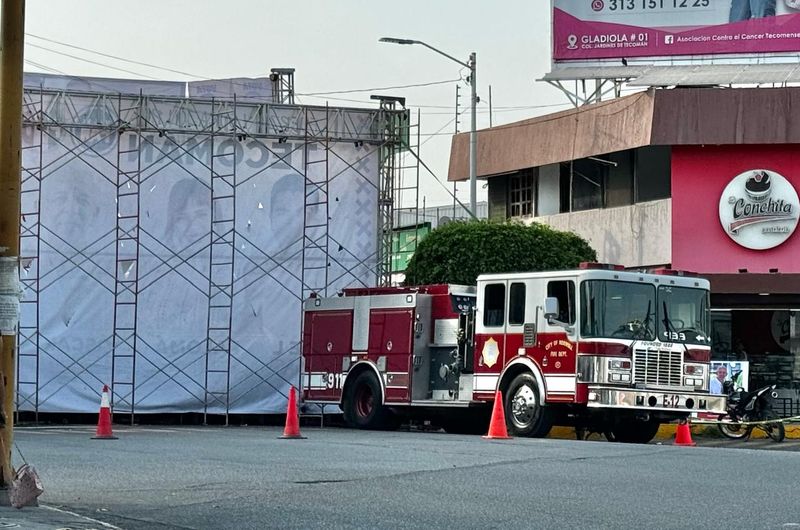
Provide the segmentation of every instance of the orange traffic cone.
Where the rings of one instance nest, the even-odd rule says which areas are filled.
[[[108,394],[109,390],[107,385],[104,385],[102,395],[96,434],[92,439],[119,439],[112,434],[111,413]]]
[[[696,446],[696,444],[692,439],[690,426],[688,420],[679,422],[677,429],[675,440],[673,445],[684,446]]]
[[[283,439],[303,439],[307,437],[301,435],[299,427],[299,416],[297,407],[296,390],[294,386],[291,386],[289,395],[284,433],[280,438]]]
[[[513,438],[509,436],[507,430],[502,400],[502,393],[498,390],[496,393],[488,434],[482,437],[488,439],[510,439]]]

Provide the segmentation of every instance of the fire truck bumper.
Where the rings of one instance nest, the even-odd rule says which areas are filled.
[[[615,408],[656,412],[695,413],[699,412],[725,414],[726,410],[727,396],[693,392],[677,392],[645,390],[626,388],[593,387],[589,386],[587,406],[593,408]]]

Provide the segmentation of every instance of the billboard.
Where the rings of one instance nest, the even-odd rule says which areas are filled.
[[[553,62],[605,60],[644,57],[648,58],[703,55],[781,53],[800,51],[800,0],[553,0]]]

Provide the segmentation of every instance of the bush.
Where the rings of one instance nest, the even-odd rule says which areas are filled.
[[[415,285],[445,283],[474,285],[479,274],[489,273],[526,272],[575,268],[582,261],[596,261],[596,253],[585,240],[573,233],[558,231],[541,224],[524,225],[518,222],[467,221],[450,223],[434,230],[420,243],[406,270],[405,285]]]

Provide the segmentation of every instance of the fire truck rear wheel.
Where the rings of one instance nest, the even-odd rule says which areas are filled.
[[[540,394],[536,380],[532,373],[527,372],[516,376],[512,381],[504,395],[504,409],[507,423],[511,435],[531,437],[543,437],[547,435],[552,427],[555,416],[552,407],[544,406],[540,398]]]
[[[369,372],[363,372],[346,389],[343,401],[344,420],[351,426],[362,429],[391,429],[397,426],[395,418],[391,411],[380,403],[381,397],[381,388],[375,376]]]

